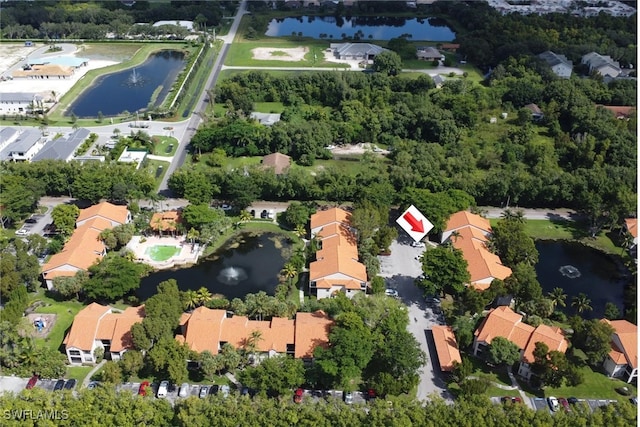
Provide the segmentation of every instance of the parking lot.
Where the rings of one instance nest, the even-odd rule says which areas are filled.
[[[608,400],[586,399],[578,399],[577,403],[570,406],[580,405],[587,406],[592,412],[599,407],[608,405],[609,404],[618,402],[615,400]],[[550,408],[545,398],[531,398],[532,403],[534,408],[539,411],[545,411],[553,413]],[[500,397],[492,397],[492,402],[496,403],[500,403]]]

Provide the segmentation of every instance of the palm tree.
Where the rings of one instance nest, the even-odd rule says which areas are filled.
[[[191,243],[193,249],[194,244],[195,240],[199,237],[200,234],[199,231],[192,227],[187,233],[187,239],[189,239]]]
[[[283,267],[282,271],[281,272],[283,276],[287,279],[289,279],[289,283],[291,286],[292,279],[297,275],[297,271],[295,267],[290,263],[286,263]]]
[[[554,308],[558,306],[565,307],[566,307],[566,303],[565,301],[567,297],[567,296],[562,288],[556,287],[550,292],[548,294],[549,299],[551,300]]]
[[[459,238],[463,238],[458,230],[455,230],[451,232],[450,238],[452,239],[453,243],[456,243]]]
[[[244,223],[249,221],[253,218],[250,212],[246,211],[247,210],[242,210],[240,213],[240,222]]]
[[[573,297],[571,306],[575,308],[578,314],[582,314],[584,312],[593,310],[590,304],[591,300],[587,296],[587,295],[583,293],[579,293],[577,296]]]
[[[294,230],[294,234],[298,237],[302,239],[306,234],[306,230],[304,226],[302,225],[297,225]]]
[[[246,353],[250,356],[249,358],[253,364],[255,362],[255,353],[257,349],[259,341],[263,340],[262,339],[262,332],[258,330],[255,330],[250,333],[249,337],[244,340],[244,349]]]
[[[204,305],[212,299],[212,295],[210,291],[205,287],[203,285],[197,292],[197,299],[198,305]]]
[[[185,308],[188,309],[195,308],[198,304],[199,300],[199,296],[197,291],[189,289],[190,290],[188,290],[184,292],[184,296]]]
[[[517,209],[513,210],[508,208],[503,211],[502,216],[501,214],[502,219],[509,221],[510,220],[521,223],[525,223],[524,212],[522,209]]]
[[[158,217],[154,222],[154,224],[160,235],[161,238],[164,227],[163,221],[161,217]]]

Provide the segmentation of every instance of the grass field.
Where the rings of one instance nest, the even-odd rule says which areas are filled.
[[[178,141],[175,137],[161,136],[153,136],[152,139],[154,142],[153,154],[156,155],[169,157],[174,155],[177,149],[178,145]],[[172,143],[174,145],[170,150],[169,147]]]
[[[615,243],[612,239],[615,233],[604,231],[600,232],[595,238],[590,237],[588,230],[589,227],[587,223],[582,221],[556,220],[527,220],[525,224],[525,230],[529,236],[536,240],[565,240],[576,241],[610,254],[618,255],[622,255],[622,248]],[[490,224],[495,225],[499,219],[491,219]]]
[[[280,102],[255,102],[254,105],[254,111],[265,113],[283,113],[285,106]]]
[[[603,374],[594,371],[588,367],[583,367],[580,369],[584,376],[584,382],[576,387],[568,387],[552,388],[548,387],[544,389],[544,397],[553,396],[585,398],[610,399],[622,400],[627,398],[616,392],[615,389],[626,386],[631,390],[631,396],[637,396],[637,388],[633,385],[617,379],[613,379],[608,377]]]
[[[303,38],[299,40],[275,39],[271,39],[256,41],[248,41],[244,40],[238,43],[233,43],[230,47],[226,58],[225,65],[232,66],[252,66],[275,67],[310,67],[333,68],[348,68],[348,65],[325,61],[324,58],[324,52],[329,46],[329,42]],[[309,47],[304,60],[295,62],[278,60],[274,59],[270,60],[262,60],[254,59],[252,50],[256,48],[288,49],[302,47]]]
[[[61,346],[66,332],[70,327],[76,314],[83,308],[82,304],[76,301],[70,301],[58,302],[44,295],[44,290],[40,290],[37,296],[34,297],[34,301],[38,300],[50,305],[38,307],[35,312],[46,314],[56,314],[56,320],[49,334],[46,338],[36,338],[36,345],[41,346],[46,346],[57,351]]]
[[[145,159],[146,164],[145,169],[155,178],[156,182],[156,189],[159,187],[166,172],[170,163],[167,161]],[[158,167],[162,166],[161,171]]]
[[[76,385],[76,389],[79,389],[84,379],[92,369],[94,367],[88,366],[72,366],[67,368],[66,378],[70,379],[72,378],[77,380],[78,384]]]

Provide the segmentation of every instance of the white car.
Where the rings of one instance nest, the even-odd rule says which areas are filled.
[[[219,390],[223,397],[228,397],[230,393],[230,389],[229,385],[222,385]]]
[[[188,383],[183,383],[180,388],[179,390],[179,394],[178,395],[183,398],[188,396],[190,387]]]
[[[559,402],[557,398],[553,396],[551,396],[547,398],[548,403],[552,411],[554,412],[558,411],[560,407]]]
[[[411,243],[411,246],[415,248],[424,248],[426,247],[424,242],[415,242],[415,241]]]
[[[385,291],[385,295],[388,296],[396,298],[400,297],[399,296],[397,290],[393,289],[386,289]]]
[[[18,235],[23,236],[21,235],[26,235],[28,234],[28,230],[22,229],[20,229],[16,231],[15,234]]]
[[[353,402],[353,394],[350,392],[344,392],[344,402],[347,404],[352,404]]]
[[[220,207],[225,211],[227,211],[232,210],[232,206],[227,204],[224,204]]]
[[[165,380],[163,382],[162,380],[158,388],[157,395],[158,398],[166,398],[168,391],[169,386],[169,382]]]

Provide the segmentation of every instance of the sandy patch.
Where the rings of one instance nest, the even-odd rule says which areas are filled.
[[[388,150],[381,149],[374,144],[364,143],[358,143],[360,144],[345,145],[339,146],[330,150],[334,155],[350,155],[363,154],[368,151],[372,151],[376,153],[385,155],[390,153]]]
[[[25,47],[24,43],[18,44],[4,44],[0,44],[0,73],[3,73],[27,57],[37,49],[37,46]]]
[[[28,325],[24,331],[23,329],[24,336],[39,337],[43,338],[48,336],[52,328],[55,323],[57,316],[56,314],[32,313],[27,315]],[[36,326],[36,320],[42,321],[44,327],[39,330]]]
[[[308,47],[297,47],[295,48],[258,48],[252,49],[253,59],[260,60],[273,60],[295,62],[303,61],[305,54],[309,52]]]

